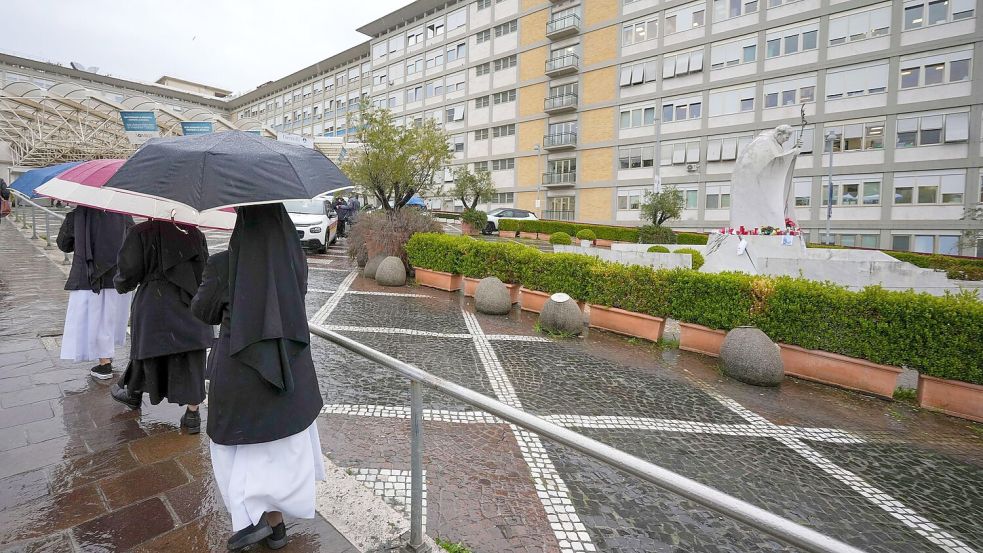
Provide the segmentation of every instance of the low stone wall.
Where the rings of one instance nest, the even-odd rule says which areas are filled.
[[[646,253],[649,248],[656,244],[619,243],[614,243],[610,246],[612,251],[625,252],[637,252]],[[693,249],[702,253],[707,246],[701,245],[667,244],[658,244],[672,251],[680,249]]]
[[[691,262],[690,254],[654,253],[648,253],[644,251],[620,251],[616,249],[607,249],[569,245],[553,245],[555,253],[574,253],[592,256],[607,261],[619,263],[625,265],[634,265],[647,266],[657,269],[691,268]],[[646,245],[646,250],[650,246]]]

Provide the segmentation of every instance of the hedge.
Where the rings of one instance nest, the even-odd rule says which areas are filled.
[[[681,248],[676,250],[672,253],[689,254],[691,257],[691,268],[694,270],[699,270],[704,264],[705,260],[702,254],[698,251],[694,249],[690,248]]]
[[[467,270],[468,276],[479,278],[495,274],[504,281],[517,282],[528,288],[549,293],[564,292],[578,300],[725,330],[744,325],[758,326],[775,341],[860,358],[887,365],[911,367],[931,376],[983,384],[983,303],[970,293],[937,297],[922,293],[889,291],[873,286],[857,293],[836,285],[787,277],[767,277],[736,273],[702,273],[689,269],[659,270],[638,266],[625,266],[578,254],[543,253],[534,248],[512,243],[478,241],[467,237],[417,233],[406,246],[413,266],[449,272]]]
[[[931,254],[885,250],[880,250],[884,253],[901,261],[910,263],[921,268],[934,269],[946,272],[948,278],[958,280],[965,280],[978,281],[983,280],[983,258],[973,258],[943,255],[939,254]],[[844,246],[809,243],[807,248],[828,249],[852,249]]]
[[[667,247],[660,245],[653,245],[647,249],[647,253],[670,253],[670,251]]]
[[[676,243],[682,245],[706,245],[708,241],[709,236],[705,234],[682,232],[676,233]]]
[[[556,232],[551,234],[549,238],[549,243],[556,245],[572,245],[572,240],[570,235],[564,232]]]
[[[596,234],[589,228],[579,230],[576,234],[576,238],[579,240],[585,240],[593,242],[596,238]]]
[[[580,230],[591,230],[597,239],[633,243],[639,243],[639,228],[633,227],[606,225],[596,225],[547,220],[531,220],[501,219],[498,223],[499,231],[536,233],[548,235],[558,232],[564,232],[574,237]],[[675,243],[689,245],[705,245],[709,237],[704,234],[680,232],[675,234],[676,239]]]

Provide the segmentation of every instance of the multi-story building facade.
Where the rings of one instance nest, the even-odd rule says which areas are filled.
[[[269,131],[344,138],[349,132],[349,116],[363,100],[391,110],[402,125],[433,118],[449,133],[455,165],[487,166],[499,191],[491,207],[516,206],[552,218],[602,223],[638,224],[643,194],[658,183],[673,184],[683,192],[687,206],[675,229],[712,230],[729,224],[730,172],[741,150],[758,133],[781,124],[792,124],[803,147],[794,171],[795,218],[815,242],[823,237],[832,149],[832,230],[836,242],[844,245],[983,255],[959,240],[960,233],[978,222],[959,220],[965,209],[981,204],[983,191],[983,80],[979,60],[983,52],[979,0],[481,0],[453,1],[419,0],[359,28],[370,40],[236,98],[199,100],[211,106],[221,103],[235,123],[258,122]]]

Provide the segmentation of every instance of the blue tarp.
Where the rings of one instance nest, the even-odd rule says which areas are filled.
[[[419,195],[412,196],[410,200],[405,204],[408,206],[413,206],[426,207],[425,203]]]
[[[70,169],[82,163],[83,162],[71,162],[28,171],[24,173],[11,183],[10,187],[24,195],[32,198],[37,197],[34,193],[35,189],[61,173]]]

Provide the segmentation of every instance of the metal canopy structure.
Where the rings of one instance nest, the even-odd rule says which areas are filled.
[[[261,130],[264,136],[275,137],[275,133],[262,127],[257,120],[243,120],[237,125],[228,120],[223,114],[200,108],[187,109],[180,112],[144,96],[131,96],[118,103],[74,83],[59,83],[45,91],[31,82],[13,82],[0,89],[0,140],[9,144],[15,166],[42,167],[65,162],[109,158],[127,158],[137,149],[128,141],[119,112],[127,110],[154,111],[161,136],[181,136],[181,121],[212,121],[215,133],[230,130]]]

